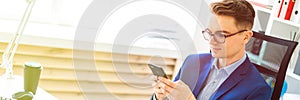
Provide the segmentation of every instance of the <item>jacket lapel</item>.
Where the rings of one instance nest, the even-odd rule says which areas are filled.
[[[200,61],[200,65],[199,72],[200,72],[198,76],[196,86],[193,90],[194,90],[193,93],[196,98],[200,92],[202,87],[204,83],[207,78],[210,71],[210,67],[212,66],[213,59],[209,58],[211,59],[201,59],[204,61]],[[206,65],[203,65],[204,64]]]
[[[245,77],[247,73],[250,66],[249,66],[251,62],[249,61],[248,56],[245,61],[225,80],[216,92],[214,96],[213,95],[213,100],[216,100],[217,99],[225,93],[232,88]]]

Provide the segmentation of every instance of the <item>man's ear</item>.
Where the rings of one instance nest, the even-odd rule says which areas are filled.
[[[251,38],[253,34],[254,33],[250,30],[251,31],[246,31],[245,33],[244,44],[247,44],[248,42]]]

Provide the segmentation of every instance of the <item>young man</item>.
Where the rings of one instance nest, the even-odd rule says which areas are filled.
[[[171,100],[214,100],[218,99],[225,100],[269,100],[271,96],[271,88],[265,81],[255,67],[249,60],[245,51],[245,44],[249,41],[253,34],[251,30],[254,22],[255,12],[251,4],[244,0],[222,0],[224,1],[216,2],[211,4],[211,10],[214,16],[210,19],[210,23],[209,27],[202,31],[204,38],[209,41],[211,53],[209,54],[197,54],[188,56],[185,61],[173,83],[173,81],[160,77],[155,81],[154,88],[155,93],[151,99],[164,100],[167,98]]]

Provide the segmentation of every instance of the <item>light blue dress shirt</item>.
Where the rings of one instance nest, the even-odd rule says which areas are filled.
[[[214,61],[213,66],[212,66],[208,77],[205,84],[204,84],[205,86],[201,91],[197,98],[197,100],[210,100],[210,99],[221,85],[230,75],[234,70],[238,68],[238,66],[242,64],[245,61],[246,57],[246,52],[243,57],[239,60],[230,65],[224,67],[220,69],[216,66],[218,65],[217,63],[218,59],[214,59]]]

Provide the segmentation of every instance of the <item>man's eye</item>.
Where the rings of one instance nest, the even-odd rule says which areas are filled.
[[[224,35],[220,33],[216,33],[215,35],[219,37],[223,37]]]

